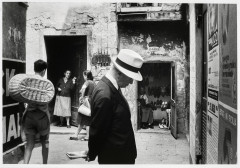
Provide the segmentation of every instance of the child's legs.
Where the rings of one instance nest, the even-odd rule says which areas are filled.
[[[35,142],[35,135],[26,134],[26,141],[27,139],[25,147],[24,160],[24,164],[28,164],[30,160],[33,148],[34,148]]]
[[[40,140],[42,145],[42,152],[43,164],[47,164],[48,159],[49,147],[49,143],[48,139],[49,135],[47,134],[48,135],[40,136]]]

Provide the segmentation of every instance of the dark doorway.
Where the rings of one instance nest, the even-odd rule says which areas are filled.
[[[87,40],[86,36],[46,36],[44,37],[46,48],[48,66],[47,75],[49,80],[55,85],[59,79],[63,77],[65,69],[71,70],[71,78],[75,77],[77,78],[76,82],[76,86],[72,94],[71,99],[72,114],[71,121],[71,125],[77,125],[77,108],[79,104],[78,100],[79,96],[79,91],[81,87],[84,82],[82,75],[83,71],[87,69]],[[49,109],[51,116],[51,122],[57,122],[59,117],[53,116],[53,114],[55,101],[55,97],[49,105]]]
[[[170,117],[169,110],[171,107],[170,103],[171,101],[171,63],[144,63],[141,69],[141,73],[143,77],[142,81],[138,83],[138,92],[139,90],[138,96],[139,100],[138,115],[138,128],[143,130],[150,129],[156,131],[165,131],[169,130],[170,126]],[[142,100],[144,93],[147,98],[147,102]],[[151,117],[153,117],[153,126],[152,128],[149,122],[152,121]],[[147,120],[147,124],[146,121],[144,121]]]

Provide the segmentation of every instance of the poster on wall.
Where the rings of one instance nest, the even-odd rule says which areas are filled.
[[[219,147],[218,151],[219,155],[219,163],[222,164],[236,164],[237,162],[237,114],[230,111],[224,104],[222,106],[220,102],[219,106],[220,114],[219,122],[221,123],[219,126],[219,136]]]
[[[219,6],[219,10],[222,12],[219,15],[219,24],[220,28],[219,35],[219,43],[221,47],[220,52],[220,64],[219,87],[220,90],[219,95],[219,132],[218,163],[225,164],[237,164],[237,122],[237,61],[237,14],[237,6],[233,4],[224,4]]]
[[[209,4],[208,7],[208,96],[207,117],[207,163],[212,164],[216,164],[218,161],[218,142],[219,122],[219,110],[218,105],[219,83],[219,40],[218,35],[219,37],[218,20],[218,5],[216,4]]]
[[[221,49],[220,64],[221,62],[220,68],[221,66],[220,73],[220,101],[225,104],[226,104],[235,109],[237,109],[237,27],[236,22],[237,24],[237,17],[235,12],[234,14],[234,10],[236,13],[236,5],[232,5],[226,4],[221,6],[221,10],[223,11],[220,16],[221,30],[219,38],[220,38]]]
[[[2,123],[2,132],[3,152],[6,153],[13,148],[22,143],[22,141],[20,135],[20,131],[19,120],[22,115],[23,111],[23,110],[17,101],[16,101],[10,97],[8,86],[10,79],[15,75],[21,73],[25,73],[25,69],[26,65],[25,61],[18,60],[14,59],[3,58],[2,63],[2,90],[3,104]]]

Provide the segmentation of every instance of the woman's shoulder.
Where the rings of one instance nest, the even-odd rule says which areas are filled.
[[[95,84],[95,82],[91,80],[88,80],[84,83],[88,84],[93,85]]]

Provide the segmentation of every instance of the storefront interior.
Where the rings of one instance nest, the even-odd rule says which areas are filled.
[[[141,73],[144,79],[140,82],[138,82],[138,119],[138,128],[140,129],[169,130],[170,124],[170,110],[171,106],[170,104],[171,96],[171,63],[144,63],[141,69]],[[145,92],[148,102],[143,103],[141,97]]]

